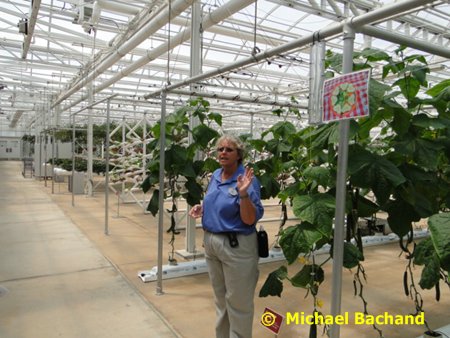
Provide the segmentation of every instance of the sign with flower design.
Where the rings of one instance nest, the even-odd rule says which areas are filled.
[[[363,117],[369,115],[369,102],[368,87],[370,76],[370,69],[350,73],[324,81],[323,98],[323,105],[322,122],[330,122],[339,120]]]

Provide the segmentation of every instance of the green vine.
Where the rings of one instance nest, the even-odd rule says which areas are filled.
[[[418,315],[423,309],[422,297],[412,277],[411,260],[415,259],[414,264],[424,266],[419,284],[421,288],[435,288],[438,301],[441,281],[448,285],[448,273],[450,269],[450,222],[449,218],[450,202],[450,80],[444,81],[425,91],[428,97],[418,96],[419,92],[429,86],[425,76],[429,73],[425,58],[419,55],[404,56],[405,47],[400,47],[393,58],[382,51],[369,49],[354,54],[353,70],[358,70],[370,67],[374,64],[383,64],[383,80],[391,73],[400,78],[390,86],[371,78],[369,85],[370,117],[350,121],[350,138],[348,167],[346,208],[347,230],[344,246],[344,267],[350,269],[357,267],[353,281],[356,295],[362,300],[364,313],[368,314],[368,305],[363,292],[366,279],[366,272],[362,264],[364,259],[360,218],[373,220],[377,212],[385,212],[388,216],[387,221],[393,232],[399,236],[402,249],[407,252],[407,273],[406,282]],[[293,169],[289,184],[277,193],[279,198],[289,196],[294,213],[300,220],[299,224],[286,228],[281,232],[279,242],[288,264],[292,264],[301,255],[309,255],[326,244],[333,245],[332,221],[335,209],[336,146],[339,138],[338,123],[332,123],[293,132],[282,139],[295,151],[286,150],[285,159]],[[289,281],[294,287],[306,287],[287,276],[287,269],[283,266],[269,274],[260,292],[261,297],[272,295],[281,296],[283,280]],[[417,246],[414,242],[412,223],[428,217],[431,238],[420,242]],[[342,72],[342,55],[327,52],[327,77]],[[315,312],[319,285],[312,291],[307,287],[307,294],[312,293]],[[287,140],[291,139],[301,140],[294,148]],[[411,253],[407,248],[412,242],[415,248]],[[379,129],[375,141],[372,136],[375,129]],[[378,334],[382,337],[382,331],[374,325]],[[303,267],[295,276],[302,273]],[[404,245],[404,236],[408,236]]]

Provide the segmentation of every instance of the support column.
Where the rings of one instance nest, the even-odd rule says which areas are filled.
[[[57,105],[54,110],[55,115],[54,116],[54,126],[56,127],[60,127],[61,125],[61,111],[62,113],[61,105]]]
[[[160,131],[160,153],[159,176],[159,190],[158,194],[159,200],[158,225],[158,247],[157,270],[157,280],[156,295],[163,295],[162,281],[163,267],[162,269],[163,257],[163,246],[164,224],[164,189],[165,167],[165,154],[166,134],[165,130],[166,122],[166,92],[164,89],[161,94],[161,108]]]
[[[345,224],[345,212],[346,188],[348,157],[349,132],[350,120],[343,120],[339,122],[339,137],[338,160],[336,192],[336,202],[335,221],[333,245],[332,293],[331,302],[331,314],[335,319],[341,312],[342,277]],[[352,71],[353,61],[353,51],[355,35],[354,28],[347,22],[343,28],[344,38],[343,61],[343,73],[348,73]],[[335,324],[331,326],[331,338],[340,338],[340,326]]]
[[[93,196],[93,122],[92,113],[93,115],[92,106],[88,110],[88,115],[87,138],[87,196]],[[88,86],[88,95],[89,97],[88,102],[89,107],[94,103],[93,100],[93,84],[91,81]]]
[[[202,56],[201,43],[201,3],[197,0],[192,3],[191,26],[191,46],[190,53],[191,57],[190,68],[190,76],[192,77],[201,73]],[[186,247],[185,252],[180,254],[188,258],[193,255],[198,255],[196,248],[196,220],[188,216],[187,215],[186,236]],[[191,117],[189,124],[191,130],[199,124],[198,118]],[[190,87],[191,93],[199,90],[194,82]],[[189,136],[189,144],[193,144],[193,138],[191,134]],[[200,159],[201,154],[196,153],[196,159]],[[187,213],[191,206],[187,204]]]
[[[110,158],[110,103],[110,99],[107,100],[106,123],[106,133],[105,156],[105,164],[106,162],[105,171],[105,219],[104,234],[109,236],[109,174],[110,168],[109,164]]]

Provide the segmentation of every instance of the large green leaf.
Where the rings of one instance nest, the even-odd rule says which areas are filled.
[[[447,119],[447,122],[450,117],[450,86],[445,88],[439,93],[435,96],[430,99],[431,98],[420,99],[421,104],[424,105],[430,105],[434,107],[437,111],[440,117]]]
[[[402,78],[401,78],[395,82],[392,86],[399,86],[400,89],[404,97],[408,100],[412,98],[417,97],[416,96],[420,89],[420,84],[419,80],[411,76],[406,76]]]
[[[388,54],[382,50],[374,48],[364,48],[360,53],[361,56],[366,57],[368,61],[374,62],[379,61],[386,61],[390,58]]]
[[[267,143],[264,140],[260,139],[254,139],[256,140],[251,139],[249,141],[248,139],[248,144],[254,149],[259,152],[262,152],[266,146]]]
[[[364,257],[360,250],[354,245],[348,242],[344,242],[343,264],[344,267],[350,269],[358,265],[360,261],[364,261]],[[330,252],[333,253],[333,251]]]
[[[262,287],[259,293],[259,297],[276,296],[280,297],[283,290],[283,286],[282,282],[287,276],[287,269],[285,266],[281,266],[276,270],[270,273],[267,278]]]
[[[280,186],[278,182],[269,174],[271,173],[265,173],[259,176],[258,177],[258,178],[261,184],[261,198],[264,199],[268,199],[272,197],[276,197],[280,190]]]
[[[188,178],[185,184],[186,190],[187,188],[187,193],[184,193],[183,196],[186,200],[188,204],[192,206],[192,205],[199,204],[201,201],[203,194],[203,189],[201,185],[194,179],[196,178]]]
[[[170,148],[166,150],[165,155],[165,169],[166,173],[174,175],[181,175],[187,177],[196,177],[196,173],[194,169],[192,159],[188,159],[188,152],[186,148],[177,144],[173,144]]]
[[[323,269],[319,266],[315,264],[306,265],[294,276],[290,279],[292,286],[308,289],[310,289],[313,294],[317,294],[318,287],[324,280],[324,273]]]
[[[443,146],[436,142],[431,141],[423,139],[415,139],[415,147],[414,158],[418,165],[427,168],[436,170],[439,162],[439,158],[443,149]]]
[[[411,119],[411,115],[407,110],[402,107],[398,108],[398,107],[392,109],[394,116],[391,125],[392,128],[400,137],[404,135],[408,132],[410,124]]]
[[[415,183],[414,187],[410,181],[408,184],[403,185],[402,188],[397,190],[398,195],[406,202],[414,207],[415,212],[422,218],[426,218],[430,216],[436,212],[436,206],[432,204],[433,200],[439,191],[435,190],[435,194],[430,194],[425,190],[420,188],[420,182],[413,182]],[[419,189],[421,190],[416,190],[416,188]]]
[[[427,86],[427,82],[426,79],[427,73],[431,73],[428,67],[424,67],[423,65],[409,65],[405,67],[404,71],[407,72],[407,71],[411,72],[412,77],[416,79],[420,84],[421,85],[425,87]]]
[[[398,168],[391,162],[384,157],[370,152],[356,145],[349,148],[349,153],[348,170],[351,176],[351,181],[355,186],[372,189],[380,204],[386,203],[393,189],[406,181],[406,179]]]
[[[443,129],[447,127],[446,123],[440,118],[432,118],[425,114],[418,114],[413,116],[412,123],[413,125],[424,128],[432,128],[437,130],[439,129]]]
[[[317,194],[295,196],[293,200],[293,211],[296,216],[302,220],[314,225],[321,231],[323,235],[328,237],[331,228],[335,207],[335,198],[329,194],[323,193],[315,193]]]
[[[431,96],[434,97],[441,93],[442,91],[448,87],[450,87],[450,79],[445,79],[447,80],[444,80],[439,83],[426,91],[426,95],[427,94]]]
[[[430,231],[433,244],[437,254],[440,260],[442,268],[450,272],[450,212],[445,212],[447,213],[442,213],[431,216],[428,221]]]
[[[414,250],[414,258],[413,263],[416,265],[425,265],[432,257],[435,253],[435,252],[431,238],[432,237],[428,237],[419,242],[416,246]]]
[[[154,217],[158,213],[159,207],[159,190],[157,189],[153,191],[152,197],[148,204],[147,208],[147,212],[148,210]]]
[[[303,175],[306,179],[317,182],[317,184],[323,186],[323,187],[327,187],[330,179],[330,171],[328,168],[315,166],[316,167],[310,167],[306,168],[303,172]]]
[[[373,79],[370,79],[369,84],[369,107],[370,113],[372,116],[377,112],[379,107],[383,100],[385,93],[391,89],[391,87],[384,84]]]
[[[208,118],[211,120],[215,121],[219,126],[222,126],[222,115],[218,113],[214,113],[212,112],[208,114]]]
[[[328,145],[328,141],[330,136],[334,131],[334,129],[338,128],[338,124],[334,123],[329,123],[331,124],[327,124],[317,127],[319,128],[314,129],[302,136],[304,140],[312,140],[311,146],[312,150],[317,149],[321,150],[325,148],[326,149]]]
[[[142,189],[144,193],[147,193],[150,189],[152,185],[151,186],[150,180],[150,176],[147,176],[144,180],[141,185],[141,189]]]
[[[266,146],[268,151],[275,155],[278,155],[282,153],[290,152],[292,148],[291,144],[283,140],[273,139],[268,141]]]
[[[389,58],[388,62],[389,63],[383,66],[383,71],[382,78],[385,79],[385,77],[390,73],[388,72],[392,72],[392,74],[396,74],[403,68],[403,64],[404,63],[395,61],[391,58]]]
[[[281,121],[283,122],[278,122],[272,126],[269,130],[273,133],[274,137],[275,137],[279,139],[287,139],[292,135],[296,133],[296,129],[294,125],[290,122],[286,121]]]
[[[338,144],[341,136],[340,124],[338,123],[334,123],[335,127],[331,129],[331,130],[328,142],[331,144]],[[351,139],[357,134],[359,127],[359,126],[356,120],[351,119],[349,122],[349,138]]]
[[[285,257],[289,264],[293,264],[301,253],[309,253],[311,249],[313,244],[322,237],[319,231],[312,228],[306,229],[301,224],[297,224],[297,225],[286,228],[281,234],[279,243],[283,251]]]
[[[219,135],[219,133],[215,130],[203,124],[199,124],[199,125],[195,127],[192,131],[193,137],[195,141],[195,143],[199,145],[202,149],[205,149],[211,141]]]
[[[417,137],[412,134],[410,134],[395,145],[396,151],[408,157],[412,157],[417,164],[422,167],[435,170],[437,167],[439,162],[440,156],[444,147],[440,142],[423,139]]]
[[[402,200],[393,200],[388,202],[384,208],[388,213],[388,224],[392,231],[400,237],[404,236],[410,232],[412,228],[412,222],[418,222],[421,218],[416,212],[412,205]]]
[[[165,154],[165,170],[170,172],[171,168],[176,168],[181,165],[185,163],[187,159],[187,152],[186,148],[176,144],[173,144],[170,148],[166,149]]]
[[[419,282],[420,287],[423,289],[430,289],[434,287],[439,281],[440,277],[440,268],[439,259],[437,255],[433,255],[427,262],[421,273],[421,278]]]
[[[358,196],[357,209],[358,217],[369,217],[375,214],[380,208],[377,204],[368,199],[363,196]]]
[[[197,176],[196,173],[195,169],[193,165],[193,162],[189,161],[188,161],[183,165],[182,165],[177,168],[180,168],[179,173],[183,176],[187,178],[193,178]]]

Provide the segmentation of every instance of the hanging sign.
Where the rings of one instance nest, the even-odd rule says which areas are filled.
[[[369,115],[369,102],[368,87],[370,76],[370,69],[349,73],[324,81],[322,122],[329,122],[354,118],[364,117]]]

